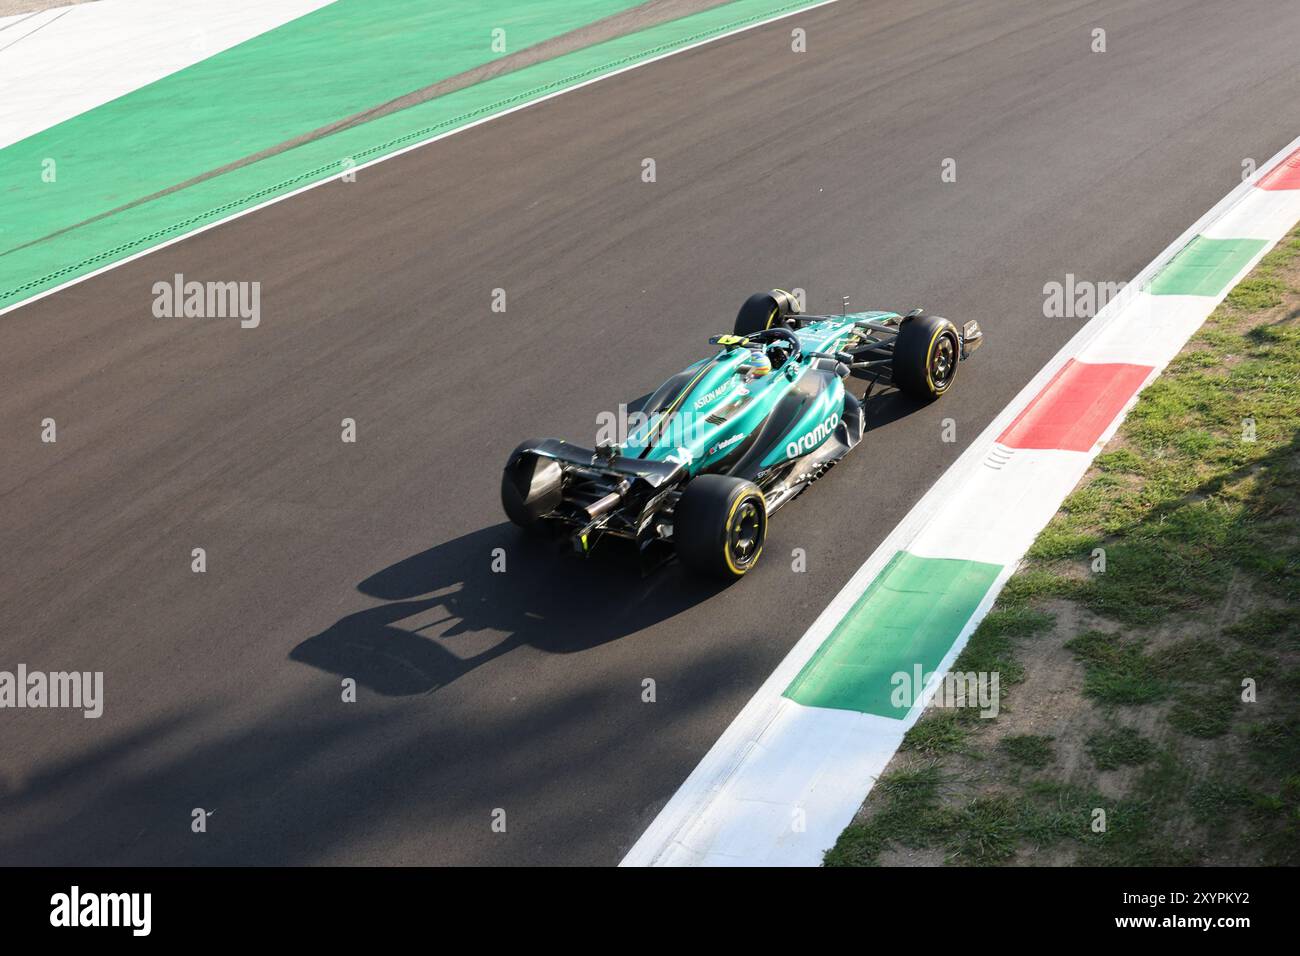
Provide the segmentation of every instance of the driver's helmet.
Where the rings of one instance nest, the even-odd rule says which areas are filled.
[[[743,374],[747,374],[756,377],[766,376],[772,372],[773,368],[771,361],[762,349],[753,349],[746,360],[739,367],[739,371]]]

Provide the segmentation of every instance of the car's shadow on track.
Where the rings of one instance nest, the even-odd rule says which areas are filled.
[[[887,425],[904,418],[926,407],[928,403],[911,397],[890,386],[872,385],[869,397],[863,405],[864,421],[864,429],[868,432]],[[844,382],[846,387],[857,399],[862,399],[864,391],[871,382],[871,377],[861,373],[855,373]]]
[[[386,602],[343,617],[326,630],[303,641],[291,651],[289,659],[356,680],[360,686],[390,697],[426,693],[443,687],[477,667],[524,644],[555,654],[578,652],[644,629],[713,596],[725,585],[691,578],[674,561],[643,577],[637,562],[615,545],[600,549],[590,560],[564,555],[558,542],[533,539],[505,522],[452,540],[409,557],[374,574],[357,585],[360,593]]]
[[[675,560],[643,576],[637,561],[616,543],[605,544],[588,560],[567,556],[558,542],[533,539],[504,522],[434,546],[375,573],[356,587],[362,594],[385,602],[347,615],[323,631],[301,642],[290,652],[290,659],[357,681],[358,685],[385,696],[425,694],[446,686],[477,667],[524,645],[559,654],[578,652],[623,637],[667,619],[717,594],[725,585],[690,577]],[[867,431],[890,424],[924,405],[890,388],[874,391],[864,410]],[[860,397],[868,381],[854,375],[852,391]],[[627,404],[638,409],[648,395]]]

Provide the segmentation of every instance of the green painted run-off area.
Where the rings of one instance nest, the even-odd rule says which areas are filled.
[[[919,557],[901,550],[892,558],[786,690],[785,696],[806,706],[842,709],[900,719],[906,717],[911,705],[897,706],[891,700],[895,687],[894,674],[912,675],[917,664],[927,676],[935,670],[954,644],[1003,568],[998,565],[966,560]]]
[[[357,114],[638,5],[636,0],[506,0],[472,4],[425,0],[340,0],[15,144],[0,151],[0,308],[250,207],[416,143],[603,74],[811,4],[811,0],[738,0],[533,64],[359,124]],[[230,169],[223,168],[301,138],[289,148]],[[505,30],[506,52],[493,51],[493,29]],[[322,128],[352,118],[345,128],[321,134]],[[46,159],[55,160],[55,181],[48,182]]]
[[[1175,257],[1154,279],[1149,290],[1153,295],[1189,295],[1216,296],[1226,291],[1233,278],[1247,266],[1268,244],[1264,239],[1214,239],[1198,236],[1181,250]]]

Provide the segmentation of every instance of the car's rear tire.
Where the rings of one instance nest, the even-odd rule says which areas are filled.
[[[741,578],[756,565],[765,541],[768,519],[765,499],[760,489],[752,482],[727,475],[702,475],[690,481],[674,509],[673,539],[677,554],[687,568],[694,572],[730,580]]]
[[[902,392],[925,401],[937,399],[949,389],[955,376],[960,354],[960,339],[955,325],[946,318],[922,313],[903,322],[896,339],[892,362],[892,376],[894,385]]]
[[[733,334],[747,336],[771,328],[785,325],[789,316],[802,311],[795,297],[781,290],[774,290],[770,292],[757,293],[749,297],[741,307],[737,315],[733,328]]]

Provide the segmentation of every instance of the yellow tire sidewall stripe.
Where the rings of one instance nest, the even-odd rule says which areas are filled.
[[[757,563],[762,551],[762,545],[760,545],[753,558],[745,569],[738,568],[732,559],[729,544],[731,524],[739,507],[750,495],[746,493],[742,493],[731,506],[724,527],[723,555],[729,569],[737,576],[742,576]],[[765,541],[767,518],[766,499],[762,492],[758,490],[757,495],[762,506],[763,516],[763,537]]]

